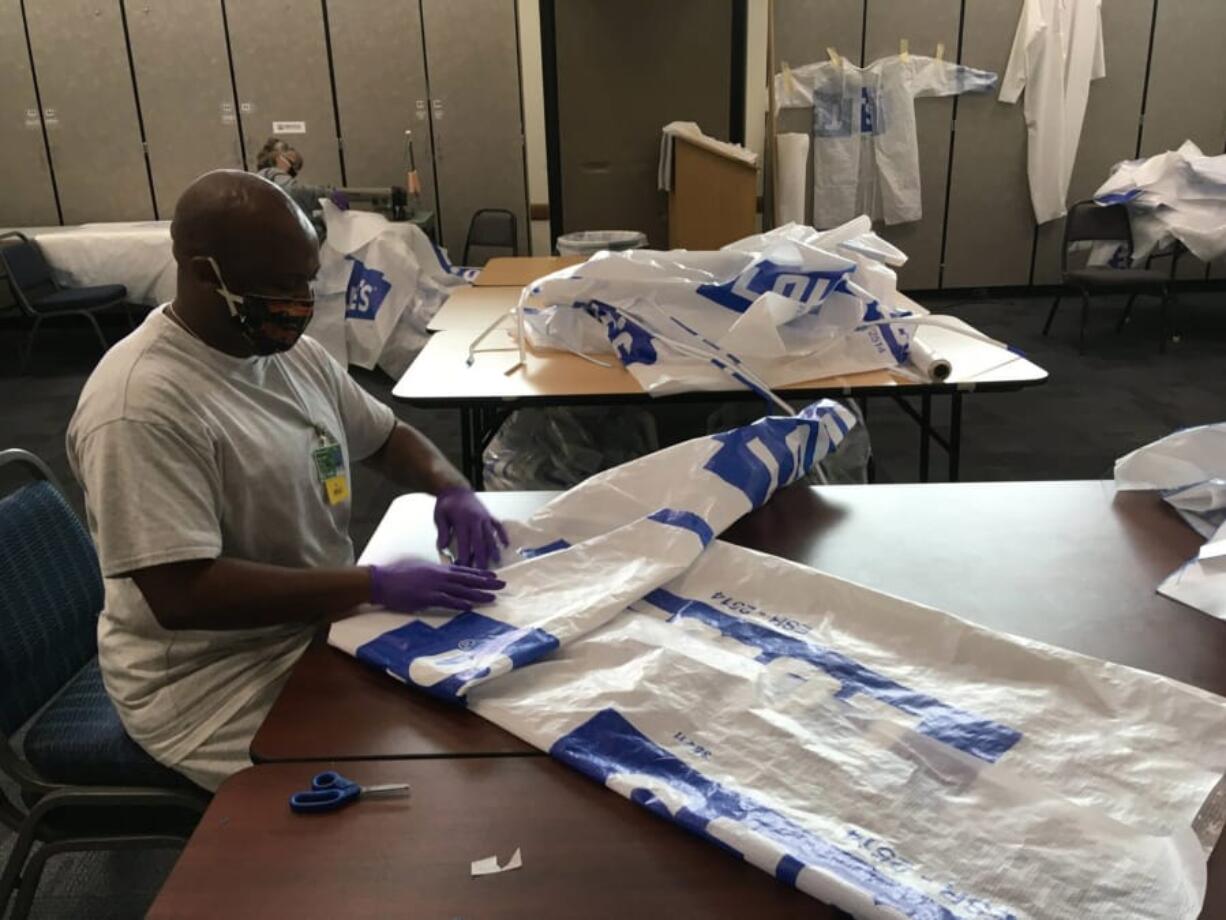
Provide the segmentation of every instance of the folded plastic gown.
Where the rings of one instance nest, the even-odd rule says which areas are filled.
[[[428,339],[427,324],[449,296],[451,288],[468,283],[476,272],[453,267],[445,254],[418,226],[407,222],[390,222],[381,214],[352,210],[342,211],[328,200],[320,201],[327,232],[320,254],[320,270],[313,287],[316,295],[315,317],[308,329],[341,364],[352,363],[370,370],[377,365],[394,377],[401,376]]]
[[[942,319],[894,307],[898,299],[896,274],[890,266],[904,264],[906,255],[873,233],[868,218],[863,217],[825,233],[795,223],[733,243],[718,251],[650,250],[598,254],[587,262],[541,278],[526,290],[543,306],[522,308],[522,335],[535,348],[560,348],[586,355],[614,354],[649,392],[658,395],[680,391],[728,389],[729,378],[771,399],[770,388],[831,376],[896,367],[908,360],[912,329],[923,323],[942,325]]]
[[[1195,143],[1187,140],[1180,148],[1145,159],[1122,162],[1114,168],[1110,177],[1095,193],[1094,199],[1101,205],[1125,204],[1130,212],[1134,239],[1133,262],[1141,262],[1152,254],[1167,249],[1174,240],[1181,241],[1197,259],[1208,262],[1226,254],[1226,155],[1205,156]],[[1099,247],[1092,258],[1093,264],[1108,264],[1115,247]]]
[[[864,918],[1102,920],[1129,917],[1193,920],[1205,889],[1205,860],[1221,831],[1221,784],[1226,765],[1226,700],[1170,680],[978,627],[937,611],[717,539],[727,526],[806,472],[841,441],[853,417],[831,403],[817,403],[797,417],[779,417],[675,446],[598,475],[547,504],[523,524],[511,525],[510,557],[499,573],[508,584],[494,605],[457,614],[369,612],[333,625],[329,642],[372,667],[433,696],[458,702],[619,794],[807,893]],[[374,563],[396,556],[399,534],[380,531],[364,559]]]
[[[1159,585],[1159,593],[1221,619],[1226,619],[1226,422],[1181,430],[1137,450],[1116,461],[1115,469],[1116,487],[1121,490],[1157,490],[1206,541],[1196,556],[1186,562]]]

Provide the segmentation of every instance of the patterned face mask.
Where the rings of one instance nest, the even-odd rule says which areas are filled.
[[[216,260],[210,256],[200,256],[195,258],[209,263],[218,281],[217,293],[226,301],[231,318],[258,355],[264,356],[286,351],[293,347],[313,317],[314,297],[298,298],[281,295],[235,294],[225,284]]]

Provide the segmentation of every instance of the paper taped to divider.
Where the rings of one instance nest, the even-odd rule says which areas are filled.
[[[597,475],[550,502],[522,524],[511,524],[512,547],[499,572],[508,585],[494,605],[460,613],[367,613],[332,625],[329,642],[413,688],[467,707],[616,792],[809,894],[863,918],[1103,920],[1133,917],[1193,920],[1204,897],[1206,857],[1221,831],[1226,760],[1226,700],[1164,678],[985,629],[938,611],[717,539],[724,529],[839,446],[854,416],[826,401],[793,418],[777,417],[672,447]]]
[[[778,165],[775,181],[775,224],[780,225],[790,223],[805,224],[806,190],[806,180],[809,158],[810,136],[802,133],[783,133],[776,136],[776,154]]]

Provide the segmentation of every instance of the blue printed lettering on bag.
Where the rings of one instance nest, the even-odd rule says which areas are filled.
[[[351,256],[346,256],[353,264],[346,291],[345,302],[345,319],[374,320],[380,308],[391,288],[391,284],[379,270],[369,268],[361,261]]]

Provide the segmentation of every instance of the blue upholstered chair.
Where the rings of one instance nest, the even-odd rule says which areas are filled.
[[[18,231],[0,234],[0,267],[7,277],[13,297],[19,310],[33,322],[21,360],[21,373],[27,369],[37,333],[45,320],[55,317],[80,316],[90,323],[104,351],[110,346],[95,317],[96,313],[125,305],[127,290],[124,285],[114,284],[75,288],[64,288],[55,283],[50,269],[37,243]],[[132,313],[128,307],[129,326],[133,324]]]
[[[13,799],[0,790],[0,819],[18,834],[0,878],[0,917],[15,890],[18,894],[12,920],[24,920],[46,861],[58,853],[84,850],[181,846],[207,804],[207,795],[180,775],[157,763],[127,735],[101,681],[96,654],[96,624],[103,602],[103,582],[94,548],[85,529],[62,495],[49,469],[36,456],[20,450],[0,451],[0,466],[6,474],[18,468],[32,480],[0,498],[0,769],[20,791]],[[32,718],[19,754],[9,737]]]

